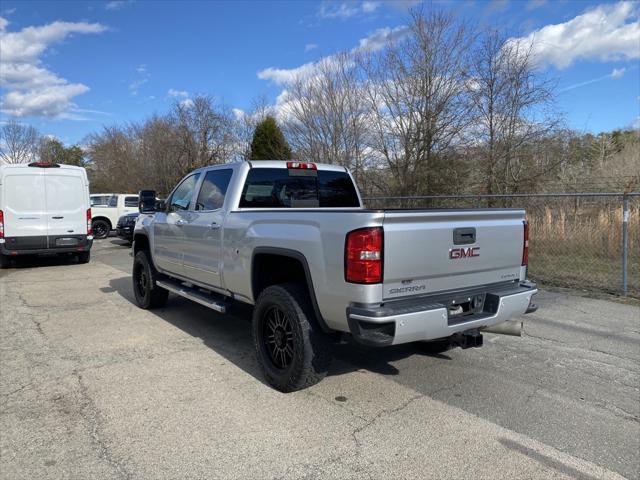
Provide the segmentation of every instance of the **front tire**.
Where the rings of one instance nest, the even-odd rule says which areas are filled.
[[[165,305],[168,297],[168,291],[156,285],[156,280],[159,275],[151,261],[148,251],[142,250],[137,253],[134,259],[132,275],[134,295],[138,306],[144,309],[151,309],[161,307]]]
[[[319,382],[327,374],[331,361],[331,343],[329,337],[318,327],[307,291],[294,284],[282,284],[268,287],[260,294],[254,309],[252,327],[254,346],[258,361],[268,383],[281,392],[290,392],[306,388]]]
[[[111,229],[111,225],[105,220],[97,219],[92,222],[92,229],[94,238],[98,239],[102,239],[107,238],[109,234]]]

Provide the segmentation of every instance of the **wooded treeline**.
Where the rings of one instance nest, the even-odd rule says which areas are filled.
[[[250,112],[239,112],[205,95],[174,105],[168,113],[155,115],[141,122],[108,126],[84,140],[84,160],[91,175],[91,191],[133,191],[152,187],[162,194],[167,194],[184,174],[201,166],[251,158],[251,141],[257,124],[268,115],[275,116],[296,160],[340,164],[350,168],[365,196],[608,190],[627,191],[640,188],[640,137],[638,129],[585,135],[565,128],[555,103],[554,82],[543,77],[532,54],[532,46],[508,39],[499,31],[474,28],[452,16],[438,12],[413,11],[404,32],[383,46],[363,45],[354,50],[329,56],[291,78],[274,106],[259,98]]]

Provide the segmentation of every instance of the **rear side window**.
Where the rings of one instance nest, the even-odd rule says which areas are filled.
[[[218,169],[207,172],[202,184],[196,203],[196,210],[202,210],[207,211],[219,209],[223,206],[225,196],[233,171],[232,169]]]
[[[138,197],[136,196],[126,196],[124,200],[124,206],[127,207],[137,207],[138,205]]]
[[[118,198],[117,195],[113,195],[109,198],[108,205],[110,207],[117,207],[117,202]]]
[[[286,169],[282,168],[254,168],[248,173],[240,202],[240,207],[251,208],[278,208],[359,207],[360,203],[352,180],[346,172]]]

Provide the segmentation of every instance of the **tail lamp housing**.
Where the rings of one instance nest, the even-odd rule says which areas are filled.
[[[0,239],[3,239],[4,237],[4,215],[2,210],[0,210]]]
[[[88,208],[86,212],[87,228],[87,235],[93,235],[92,226],[92,217],[91,208]]]
[[[528,266],[529,248],[529,225],[526,219],[523,223],[523,245],[522,262],[522,266]]]
[[[383,278],[383,249],[384,233],[382,227],[369,227],[352,231],[347,234],[345,242],[345,280],[350,283],[365,284],[372,284],[381,283]]]

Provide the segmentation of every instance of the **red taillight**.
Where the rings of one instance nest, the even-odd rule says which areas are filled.
[[[4,211],[0,210],[0,239],[4,238],[4,221],[3,212]]]
[[[91,208],[90,208],[86,210],[87,228],[87,235],[93,235],[92,228],[92,219]]]
[[[317,170],[317,167],[315,163],[293,162],[287,162],[287,168],[290,169],[304,169]]]
[[[383,264],[383,231],[382,227],[372,227],[355,230],[348,233],[345,242],[345,278],[347,282],[363,284],[373,284],[382,282]]]
[[[529,241],[529,226],[527,221],[525,220],[523,223],[524,228],[523,239],[523,247],[522,262],[522,266],[528,266]]]

